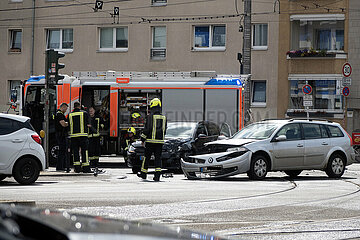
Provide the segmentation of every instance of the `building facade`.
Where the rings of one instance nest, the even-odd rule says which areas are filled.
[[[242,51],[243,1],[231,1],[215,0],[211,1],[175,0],[161,0],[103,1],[102,9],[95,9],[95,0],[90,5],[88,1],[54,0],[6,0],[0,2],[0,59],[2,63],[0,67],[2,74],[0,81],[4,87],[0,89],[0,111],[7,111],[10,101],[10,89],[16,88],[21,81],[33,75],[43,75],[45,70],[45,50],[52,49],[63,51],[66,55],[61,61],[67,66],[60,71],[70,75],[74,71],[215,71],[221,74],[239,74],[240,66],[237,57]],[[278,71],[276,66],[279,44],[279,14],[273,11],[273,0],[252,3],[252,75],[251,94],[252,120],[258,120],[277,116],[278,95],[277,88]],[[120,16],[113,16],[115,7],[119,7]]]
[[[278,63],[279,75],[277,85],[277,89],[282,93],[277,95],[278,99],[278,117],[302,117],[323,118],[337,121],[346,127],[346,120],[347,100],[342,93],[343,88],[342,83],[343,78],[342,69],[344,63],[348,61],[349,51],[349,4],[347,0],[339,1],[331,1],[321,0],[317,1],[303,0],[282,0],[281,3],[281,13],[279,23],[280,34],[279,39],[279,59]]]

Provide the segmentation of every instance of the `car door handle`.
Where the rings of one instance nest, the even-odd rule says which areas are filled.
[[[323,142],[322,145],[328,145],[328,143],[327,142]]]
[[[303,147],[305,145],[301,144],[298,144],[297,147]]]
[[[21,139],[13,139],[12,142],[15,143],[21,143],[24,141]]]

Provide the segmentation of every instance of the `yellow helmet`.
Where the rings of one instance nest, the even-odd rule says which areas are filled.
[[[141,116],[139,113],[136,112],[131,115],[133,119],[134,118],[135,119]]]
[[[158,106],[161,107],[161,102],[159,98],[155,98],[151,100],[150,103],[150,108]]]
[[[134,133],[132,134],[136,135],[136,131],[134,127],[130,127],[129,129],[128,127],[128,133]]]

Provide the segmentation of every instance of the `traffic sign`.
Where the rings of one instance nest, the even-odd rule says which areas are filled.
[[[312,95],[304,95],[303,98],[304,101],[310,101],[311,100],[312,102]]]
[[[309,107],[313,106],[313,101],[311,100],[312,101],[306,100],[303,101],[303,106],[305,107]]]
[[[344,96],[349,96],[350,92],[350,91],[349,87],[344,87],[342,90],[343,97]]]
[[[343,66],[342,71],[344,77],[348,77],[350,76],[352,72],[352,68],[350,64],[351,63],[346,62]]]
[[[304,85],[302,89],[304,94],[311,94],[312,92],[312,86],[308,84]]]
[[[342,82],[342,86],[351,86],[352,78],[350,77],[343,77]]]

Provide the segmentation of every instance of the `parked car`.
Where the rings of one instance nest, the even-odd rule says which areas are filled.
[[[170,169],[181,170],[180,158],[186,158],[190,155],[195,154],[199,154],[207,152],[207,150],[204,144],[218,139],[221,134],[225,138],[230,137],[231,131],[229,127],[226,123],[222,124],[221,128],[215,123],[207,121],[202,121],[200,122],[168,122],[162,153],[162,168]],[[145,149],[141,142],[142,141],[136,141],[128,149],[126,162],[128,167],[132,168],[133,173],[140,171]],[[150,166],[154,166],[153,156],[150,162]]]
[[[45,154],[41,143],[41,139],[30,123],[30,118],[27,117],[9,114],[0,114],[0,181],[4,180],[7,177],[13,176],[18,183],[23,184],[33,184],[38,178],[41,170],[45,169]]]
[[[219,178],[243,173],[247,173],[250,179],[263,179],[269,171],[283,171],[291,177],[296,177],[304,170],[323,170],[330,178],[338,178],[342,176],[345,170],[345,166],[349,165],[355,161],[355,155],[352,145],[352,139],[348,133],[337,123],[329,121],[311,120],[292,119],[288,120],[268,120],[255,123],[244,128],[228,140],[215,141],[207,144],[211,153],[207,154],[190,156],[181,160],[182,169],[184,173],[189,179],[209,178]]]

